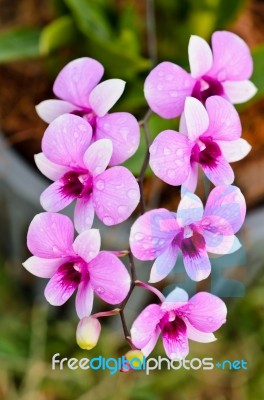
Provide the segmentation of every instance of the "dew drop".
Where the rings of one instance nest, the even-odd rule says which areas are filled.
[[[111,130],[110,129],[110,124],[108,123],[104,123],[103,128],[107,131]]]
[[[128,211],[128,207],[126,206],[119,206],[117,211],[118,211],[119,214],[122,215],[126,214]]]
[[[163,85],[160,85],[160,83],[157,87],[157,88],[160,92],[163,88]]]
[[[106,225],[112,225],[114,222],[112,217],[108,216],[107,216],[103,218],[103,223]]]
[[[96,288],[96,292],[99,294],[103,294],[105,291],[105,289],[103,287],[99,286]]]
[[[169,148],[165,147],[163,151],[163,154],[166,155],[170,155],[171,154],[171,150]]]
[[[171,169],[170,168],[167,172],[168,177],[170,178],[174,178],[175,176],[175,170]]]
[[[171,92],[170,93],[170,97],[177,97],[178,96],[178,92],[177,91],[173,91]]]
[[[184,161],[180,159],[177,159],[175,162],[177,166],[181,166],[184,165]]]
[[[53,246],[52,248],[53,252],[57,253],[59,250],[57,246]]]
[[[182,149],[178,149],[176,152],[176,155],[179,156],[183,155],[183,150]]]
[[[137,241],[141,241],[144,237],[145,236],[141,233],[136,233],[135,236],[135,240]]]
[[[136,199],[138,195],[138,191],[134,189],[130,189],[127,193],[127,196],[131,199]]]
[[[103,180],[98,180],[96,183],[96,188],[99,190],[103,190],[105,188],[105,184]]]

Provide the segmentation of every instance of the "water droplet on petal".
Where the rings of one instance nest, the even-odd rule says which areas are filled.
[[[103,294],[105,291],[105,289],[103,287],[99,286],[96,288],[96,292],[99,294]]]
[[[175,170],[171,169],[170,168],[167,172],[168,177],[170,178],[174,178],[175,176]]]
[[[163,154],[166,155],[170,155],[171,154],[171,150],[169,148],[165,147],[163,151]]]
[[[127,193],[128,197],[131,199],[136,199],[138,195],[138,191],[134,189],[130,189]]]
[[[103,180],[99,180],[95,183],[97,184],[95,185],[98,190],[103,190],[105,188],[105,184]]]
[[[59,250],[57,246],[53,246],[52,248],[53,252],[57,253]]]
[[[145,236],[141,233],[136,233],[135,236],[135,240],[137,241],[141,241],[144,237]]]
[[[157,87],[157,88],[160,92],[163,88],[163,85],[159,84]]]
[[[113,218],[109,216],[105,216],[103,219],[103,223],[106,225],[112,225],[114,222]]]
[[[184,162],[183,160],[179,159],[178,158],[175,162],[177,166],[183,166]]]
[[[183,149],[179,149],[176,151],[176,155],[179,156],[183,155]]]
[[[178,96],[178,92],[177,91],[174,91],[170,92],[170,97],[173,97],[174,98]]]
[[[118,211],[119,214],[122,215],[126,214],[128,211],[128,207],[126,206],[119,206],[117,211]]]
[[[74,135],[75,138],[78,138],[79,136],[79,134],[76,130],[73,135]]]

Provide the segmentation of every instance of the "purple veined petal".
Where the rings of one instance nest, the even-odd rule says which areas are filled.
[[[99,116],[96,121],[96,127],[95,136],[96,140],[101,139],[111,139],[113,146],[113,153],[109,164],[114,165],[121,164],[133,155],[136,151],[139,145],[140,139],[140,132],[139,125],[136,119],[132,114],[124,112],[117,112],[115,113],[106,114],[104,117],[99,118]]]
[[[169,293],[169,294],[165,299],[161,306],[162,311],[167,311],[176,310],[184,305],[188,303],[189,296],[185,290],[179,287],[176,287],[173,291]]]
[[[144,91],[145,97],[151,109],[160,116],[167,119],[174,118],[180,115],[183,111],[186,97],[191,95],[194,86],[196,81],[192,78],[190,74],[177,65],[170,62],[162,62],[152,70],[145,80]]]
[[[234,104],[238,104],[246,102],[253,98],[257,92],[257,90],[256,86],[252,82],[248,80],[243,80],[245,81],[226,81],[222,83],[224,90],[224,91],[230,101]]]
[[[56,79],[53,88],[54,93],[58,97],[81,107],[89,108],[90,106],[88,101],[90,92],[98,83],[102,77],[104,72],[103,66],[97,61],[91,58],[83,57],[70,62],[61,70]]]
[[[188,176],[184,182],[182,184],[181,189],[181,193],[183,196],[186,192],[190,192],[194,193],[196,189],[198,180],[198,168],[199,164],[196,162],[191,162]]]
[[[224,234],[228,234],[231,235],[237,232],[241,227],[244,221],[246,212],[246,206],[245,199],[239,188],[235,186],[231,186],[220,186],[213,189],[210,193],[205,207],[204,218],[207,218],[208,222],[208,226],[212,225],[212,217],[216,217],[223,220],[222,223],[221,225],[217,222],[217,230]],[[230,226],[229,232],[224,224],[224,220],[227,226]],[[222,224],[225,229],[221,232],[220,227]]]
[[[98,229],[90,229],[83,232],[77,236],[73,244],[73,248],[76,254],[78,255],[84,260],[88,263],[89,262],[97,256],[99,252],[101,244],[101,240],[100,233]]]
[[[43,120],[48,123],[52,123],[51,122],[62,114],[71,113],[74,111],[81,110],[80,108],[66,101],[61,100],[49,99],[51,100],[46,100],[39,103],[36,107],[36,111],[39,117]]]
[[[65,114],[55,119],[55,120],[49,125],[44,134],[42,141],[42,148],[43,152],[48,159],[54,163],[61,165],[68,166],[73,168],[78,167],[83,167],[83,156],[90,143],[92,135],[92,129],[89,123],[82,118],[78,116],[70,114]]]
[[[241,248],[241,244],[237,237],[234,235],[224,236],[226,235],[218,234],[214,233],[208,230],[204,230],[203,234],[206,244],[206,248],[207,252],[215,254],[231,254],[235,252]]]
[[[192,280],[196,281],[200,281],[207,278],[211,271],[211,266],[209,258],[207,253],[206,248],[205,240],[201,234],[196,231],[193,231],[191,236],[183,239],[181,245],[183,256],[183,260],[184,266],[188,275]]]
[[[69,205],[74,199],[73,197],[64,195],[63,190],[63,183],[60,179],[50,185],[48,188],[43,191],[40,197],[40,201],[41,205],[46,211],[53,212],[57,212],[63,209]]]
[[[29,227],[27,237],[27,245],[32,254],[38,257],[54,259],[57,258],[70,256],[73,254],[72,245],[74,237],[74,228],[70,219],[66,216],[60,214],[44,212],[36,215],[33,219]]]
[[[166,354],[170,359],[175,360],[182,360],[188,355],[189,351],[188,339],[186,329],[186,325],[181,319],[177,319],[177,321],[175,325],[172,330],[171,326],[174,322],[168,322],[165,326],[162,331],[162,338],[163,344]]]
[[[97,116],[102,117],[109,111],[121,96],[124,90],[125,86],[125,81],[118,79],[109,79],[97,85],[91,92],[89,97],[89,101],[90,105]]]
[[[179,252],[179,247],[177,246],[170,245],[155,261],[151,269],[150,277],[149,281],[150,283],[154,283],[158,282],[166,277],[171,271],[174,267],[176,263],[178,254]]]
[[[90,280],[92,287],[94,291],[101,299],[110,304],[118,304],[124,300],[128,293],[130,286],[130,276],[126,269],[124,265],[115,255],[111,253],[106,251],[101,251],[89,264],[89,268]]]
[[[94,209],[92,197],[88,198],[84,197],[85,198],[78,198],[76,204],[74,212],[74,222],[75,228],[78,233],[80,233],[87,229],[90,229],[93,223],[94,217]]]
[[[226,185],[231,185],[234,181],[234,174],[233,170],[229,164],[223,156],[218,156],[214,161],[207,164],[203,162],[202,164],[200,161],[201,167],[207,177],[215,186]]]
[[[149,357],[148,356],[153,350],[158,340],[159,336],[161,332],[159,326],[157,326],[149,341],[141,350],[141,351],[145,357]]]
[[[63,305],[71,296],[80,283],[81,275],[71,266],[65,264],[60,266],[56,273],[52,276],[45,288],[44,294],[47,300],[51,305],[58,306]]]
[[[138,183],[133,175],[126,167],[116,166],[105,171],[94,179],[93,200],[95,211],[98,217],[105,225],[110,226],[123,222],[129,217],[138,205],[140,196]]]
[[[220,81],[224,81],[229,80],[233,81],[246,80],[252,75],[253,69],[253,63],[249,48],[245,42],[245,41],[235,34],[227,31],[218,31],[212,34],[213,64],[213,66],[208,75],[216,77]]]
[[[209,332],[209,333],[202,332],[194,328],[190,323],[187,318],[183,318],[185,324],[187,328],[187,335],[188,339],[198,342],[203,343],[209,343],[213,342],[217,340],[213,333]]]
[[[65,173],[69,171],[69,167],[61,166],[52,162],[41,152],[42,153],[39,153],[34,156],[35,162],[38,168],[43,175],[52,180],[55,181],[61,178]]]
[[[188,51],[191,74],[193,78],[197,78],[201,77],[207,73],[211,69],[213,62],[213,57],[211,49],[208,43],[202,38],[196,35],[192,35],[189,42]]]
[[[204,134],[203,136],[209,136],[216,140],[220,140],[231,141],[240,138],[242,130],[240,119],[239,115],[233,105],[223,98],[219,96],[211,96],[206,101],[206,107],[209,117],[210,121],[208,130]]]
[[[224,157],[228,162],[232,162],[239,161],[248,155],[252,147],[245,139],[240,138],[240,139],[235,140],[230,142],[217,140],[216,142],[220,148],[221,151]]]
[[[169,184],[175,186],[180,185],[185,181],[188,176],[190,167],[190,159],[193,143],[185,136],[177,132],[170,130],[165,130],[157,136],[150,147],[150,166],[153,171],[160,179]]]
[[[113,150],[113,146],[111,140],[107,139],[102,139],[95,142],[89,146],[84,155],[84,163],[86,167],[91,174],[94,177],[100,174],[105,170],[108,165],[112,155]]]
[[[188,138],[192,141],[194,141],[205,132],[207,131],[209,124],[209,117],[207,111],[203,105],[200,101],[193,97],[187,97],[185,103],[184,112],[186,123],[188,134]]]
[[[199,292],[190,299],[188,305],[183,306],[180,310],[184,313],[188,312],[186,316],[190,323],[193,327],[200,331],[209,333],[215,331],[220,328],[222,324],[226,322],[227,309],[225,303],[221,299],[214,295],[210,293],[204,292]]]
[[[60,265],[65,261],[60,258],[56,259],[47,259],[41,258],[34,256],[33,256],[29,258],[21,265],[23,265],[25,269],[34,275],[41,278],[51,278],[57,270]]]
[[[153,336],[161,319],[163,316],[163,312],[158,304],[150,304],[140,313],[133,323],[131,329],[131,338],[132,342],[137,348],[142,349],[147,345]]]
[[[90,315],[92,310],[93,304],[94,294],[90,283],[88,279],[82,279],[78,287],[78,291],[77,292],[75,301],[76,311],[79,318],[81,319],[85,317]]]
[[[138,218],[132,226],[129,240],[132,253],[137,258],[141,260],[152,260],[161,255],[168,248],[179,231],[179,227],[176,220],[176,215],[163,208],[159,209],[153,210],[147,212]]]
[[[202,219],[204,210],[202,200],[201,202],[200,198],[193,193],[189,192],[186,192],[183,196],[179,204],[177,211],[177,221],[179,226],[182,227],[186,226],[199,221]]]

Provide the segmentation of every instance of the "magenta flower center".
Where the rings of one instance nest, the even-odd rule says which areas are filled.
[[[61,190],[65,196],[70,197],[76,198],[89,197],[92,192],[93,186],[93,181],[91,175],[87,172],[89,171],[82,172],[84,171],[70,171],[65,174],[61,179],[63,185]]]
[[[186,331],[186,326],[183,320],[177,314],[177,310],[173,311],[171,311],[166,313],[161,320],[159,324],[160,327],[162,331],[162,335],[164,339],[170,340],[174,338],[179,338],[179,335],[184,334]]]
[[[211,137],[199,137],[201,138],[197,141],[192,150],[191,157],[191,161],[200,163],[201,165],[205,165],[211,167],[215,166],[217,164],[217,160],[222,154],[220,149],[217,143],[214,142]]]
[[[222,84],[217,80],[208,76],[204,76],[199,80],[197,81],[193,89],[192,93],[192,97],[196,98],[204,104],[207,98],[215,95],[222,96],[224,95],[224,92]]]
[[[72,112],[72,114],[79,116],[83,118],[91,125],[93,132],[94,133],[96,129],[96,115],[93,111],[92,109],[87,109],[83,108],[82,110],[77,110]]]

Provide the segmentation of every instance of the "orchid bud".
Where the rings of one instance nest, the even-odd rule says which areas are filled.
[[[98,341],[100,335],[101,329],[101,325],[98,319],[91,316],[92,317],[85,317],[80,320],[77,328],[76,335],[76,340],[79,347],[86,350],[90,350],[95,347]]]

